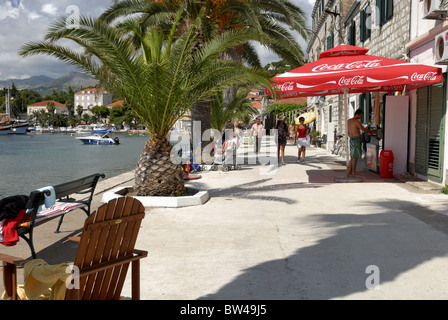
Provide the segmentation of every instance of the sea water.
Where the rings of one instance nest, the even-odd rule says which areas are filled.
[[[23,194],[28,196],[31,191],[39,188],[63,183],[95,173],[104,173],[106,179],[135,169],[149,135],[130,135],[126,133],[110,134],[112,138],[119,137],[120,145],[85,145],[73,135],[68,133],[46,134],[30,134],[23,135],[0,135],[0,199],[7,196]]]

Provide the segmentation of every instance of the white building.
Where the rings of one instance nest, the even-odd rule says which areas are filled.
[[[411,10],[410,41],[405,45],[411,62],[434,65],[442,69],[445,82],[441,85],[426,87],[410,92],[410,129],[410,142],[411,140],[410,157],[411,171],[415,171],[416,175],[443,185],[447,183],[448,156],[446,153],[448,148],[446,136],[447,132],[447,86],[448,42],[448,21],[446,20],[448,11],[448,2],[437,0],[411,0]]]
[[[90,88],[82,90],[76,93],[74,99],[75,113],[78,106],[82,106],[84,111],[90,113],[91,108],[95,106],[107,106],[112,104],[113,97],[112,94],[107,91],[98,92],[100,91],[95,88]]]
[[[68,110],[65,105],[53,100],[46,100],[48,101],[44,101],[33,104],[27,106],[27,114],[29,118],[35,111],[45,110],[43,111],[47,112],[48,111],[47,106],[49,103],[54,103],[55,107],[55,114],[68,114]]]

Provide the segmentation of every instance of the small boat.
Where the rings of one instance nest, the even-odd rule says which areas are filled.
[[[6,124],[4,123],[0,123],[0,135],[4,135],[12,133],[11,132],[12,125]]]
[[[76,139],[80,140],[82,143],[90,145],[118,145],[119,141],[118,137],[112,138],[111,139],[108,135],[109,131],[104,134],[101,135],[96,133],[91,135],[76,137]]]
[[[5,108],[6,112],[4,114],[0,114],[0,135],[9,134],[26,134],[29,126],[30,125],[28,121],[20,120],[11,118],[11,108],[10,104],[11,96],[10,98],[9,88],[8,88],[5,101]]]
[[[29,123],[27,122],[22,122],[18,121],[12,124],[11,132],[9,133],[16,134],[26,134],[28,130],[29,126]]]

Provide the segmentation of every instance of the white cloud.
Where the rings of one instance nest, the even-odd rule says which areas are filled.
[[[112,4],[112,0],[56,0],[0,0],[0,62],[1,78],[21,78],[31,75],[39,75],[43,74],[55,78],[59,77],[73,70],[73,67],[56,59],[43,55],[23,58],[18,55],[18,52],[25,43],[42,40],[48,29],[49,24],[59,15],[64,15],[67,7],[71,5],[75,5],[79,7],[81,14],[93,16],[97,16]],[[275,54],[261,46],[256,47],[261,51],[259,53],[262,65],[272,61],[276,61],[280,60]],[[309,19],[315,0],[290,0],[304,10]]]
[[[3,20],[7,18],[17,19],[24,8],[23,4],[19,1],[20,2],[14,1],[14,2],[7,0],[9,1],[6,1],[2,4],[0,4],[0,20]]]
[[[50,3],[43,5],[41,10],[45,13],[49,14],[50,15],[56,15],[57,11],[57,7]]]
[[[28,15],[28,22],[31,22],[41,17],[38,13],[34,12],[29,12]]]

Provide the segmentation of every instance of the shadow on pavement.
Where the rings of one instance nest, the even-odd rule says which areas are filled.
[[[298,203],[298,201],[289,197],[281,197],[272,195],[271,191],[283,191],[281,190],[289,191],[297,189],[298,190],[304,188],[310,189],[311,188],[319,188],[319,185],[310,185],[304,182],[276,184],[262,185],[272,179],[261,179],[249,183],[227,188],[221,188],[209,189],[208,191],[211,197],[228,197],[247,200],[261,200],[283,202],[283,203],[292,204]]]
[[[215,293],[204,296],[199,299],[256,299],[283,300],[294,299],[303,300],[314,299],[325,300],[335,298],[343,298],[349,295],[369,291],[366,286],[369,275],[367,271],[369,266],[376,266],[380,272],[380,286],[395,281],[390,288],[393,292],[388,292],[386,288],[380,288],[381,299],[398,299],[403,298],[420,299],[420,283],[425,283],[425,278],[417,279],[410,284],[399,276],[434,258],[447,256],[448,250],[448,217],[409,202],[397,200],[380,203],[366,203],[365,206],[377,206],[380,213],[361,215],[363,214],[324,213],[299,219],[298,223],[312,223],[313,225],[331,229],[331,234],[312,245],[298,250],[294,254],[281,259],[271,260],[241,271],[241,275]],[[429,274],[427,280],[437,282],[437,274]],[[434,233],[431,228],[436,229],[444,233]],[[430,226],[429,228],[422,227],[422,222]],[[304,240],[297,236],[298,243]]]

